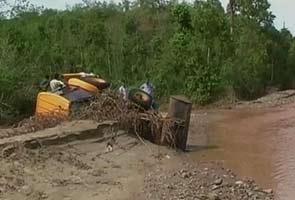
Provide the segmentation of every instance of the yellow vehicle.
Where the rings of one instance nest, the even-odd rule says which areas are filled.
[[[41,92],[38,94],[35,114],[37,117],[42,116],[46,116],[56,114],[60,116],[65,116],[66,118],[69,114],[73,104],[89,100],[94,96],[98,94],[104,89],[109,88],[109,83],[104,80],[100,78],[92,77],[81,77],[80,74],[64,74],[64,79],[68,87],[63,88],[61,95],[56,93],[48,92]]]

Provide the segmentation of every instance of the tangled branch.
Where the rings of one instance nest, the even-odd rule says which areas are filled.
[[[118,122],[120,128],[136,135],[154,142],[158,144],[166,143],[175,146],[175,131],[180,123],[172,119],[165,118],[157,111],[146,111],[139,106],[129,101],[124,100],[122,97],[112,92],[105,92],[99,95],[98,95],[88,103],[72,105],[70,116],[64,116],[59,113],[54,113],[44,116],[33,117],[23,120],[11,134],[0,136],[0,137],[9,137],[16,135],[29,133],[49,128],[54,127],[63,122],[69,120],[93,120],[98,122],[109,121],[109,120]]]

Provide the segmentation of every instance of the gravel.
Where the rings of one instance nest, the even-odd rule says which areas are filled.
[[[219,165],[217,164],[208,163],[204,164],[196,165],[185,164],[180,168],[167,171],[163,169],[159,169],[147,175],[145,179],[145,188],[143,192],[145,199],[152,200],[158,200],[162,199],[173,200],[183,199],[188,200],[219,200],[217,199],[241,200],[245,199],[250,200],[270,200],[274,199],[273,191],[270,189],[264,189],[257,186],[254,181],[237,179],[235,174]]]
[[[286,90],[284,91],[280,91],[272,93],[252,101],[239,102],[237,106],[238,107],[248,107],[263,108],[268,107],[266,108],[279,106],[295,102],[295,90]]]

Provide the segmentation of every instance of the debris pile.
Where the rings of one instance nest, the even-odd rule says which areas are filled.
[[[110,120],[118,122],[120,128],[128,131],[128,132],[136,134],[138,137],[142,137],[150,140],[156,143],[161,144],[166,143],[174,145],[175,141],[175,131],[174,129],[178,127],[177,124],[180,125],[182,123],[169,118],[164,118],[159,112],[152,110],[145,110],[139,106],[129,101],[125,100],[116,94],[110,92],[106,92],[101,95],[95,97],[95,98],[90,104],[83,107],[72,113],[71,119],[77,119],[81,120],[85,119],[89,120],[94,120],[98,122],[101,122]]]
[[[121,129],[136,134],[139,138],[144,138],[159,144],[167,143],[173,145],[174,145],[175,132],[175,128],[180,127],[176,125],[182,122],[177,122],[171,119],[165,118],[157,111],[148,111],[133,103],[124,99],[116,94],[111,92],[105,92],[93,98],[90,102],[74,105],[76,109],[72,109],[69,117],[55,113],[43,117],[41,116],[28,118],[19,123],[17,127],[8,131],[0,135],[0,139],[34,132],[48,128],[54,127],[68,120],[93,120],[98,122],[109,121],[116,121]]]
[[[235,175],[229,170],[224,169],[221,165],[211,163],[211,164],[196,166],[185,164],[180,168],[171,171],[167,171],[160,169],[149,174],[145,180],[145,190],[144,188],[145,199],[169,199],[174,200],[183,199],[190,200],[196,199],[207,200],[230,199],[241,199],[254,200],[259,199],[270,200],[274,199],[273,191],[269,189],[263,189],[257,186],[254,181],[244,180],[238,180]]]

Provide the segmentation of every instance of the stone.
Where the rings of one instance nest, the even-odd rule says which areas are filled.
[[[257,185],[255,188],[254,186],[254,191],[259,191],[260,189]]]
[[[217,194],[215,193],[209,193],[207,197],[209,200],[219,200],[219,198]]]
[[[47,194],[43,192],[41,195],[42,200],[43,199],[47,199],[48,197],[48,195]]]
[[[251,191],[249,191],[248,194],[249,197],[252,197],[254,193]]]
[[[81,184],[83,182],[81,178],[78,176],[73,176],[69,179],[75,184]]]
[[[216,179],[214,182],[215,186],[216,184],[217,186],[222,184],[223,183],[223,179],[219,178],[220,179]]]
[[[32,191],[28,185],[24,185],[22,188],[22,191],[27,195],[29,195]]]
[[[212,188],[212,190],[216,190],[220,188],[220,186],[216,185],[215,184]]]
[[[264,189],[263,192],[267,194],[269,194],[273,193],[273,190],[271,189]]]
[[[167,188],[171,190],[175,188],[171,185],[167,185]]]
[[[182,178],[189,178],[190,176],[190,174],[185,172],[181,174]]]
[[[29,175],[34,175],[35,174],[32,170],[28,168],[24,168],[24,172]]]
[[[15,150],[15,146],[13,145],[8,145],[10,146],[6,146],[4,149],[3,147],[2,154],[3,157],[8,157],[12,154],[13,154]]]
[[[236,181],[235,184],[238,185],[242,185],[243,183],[243,181]]]

